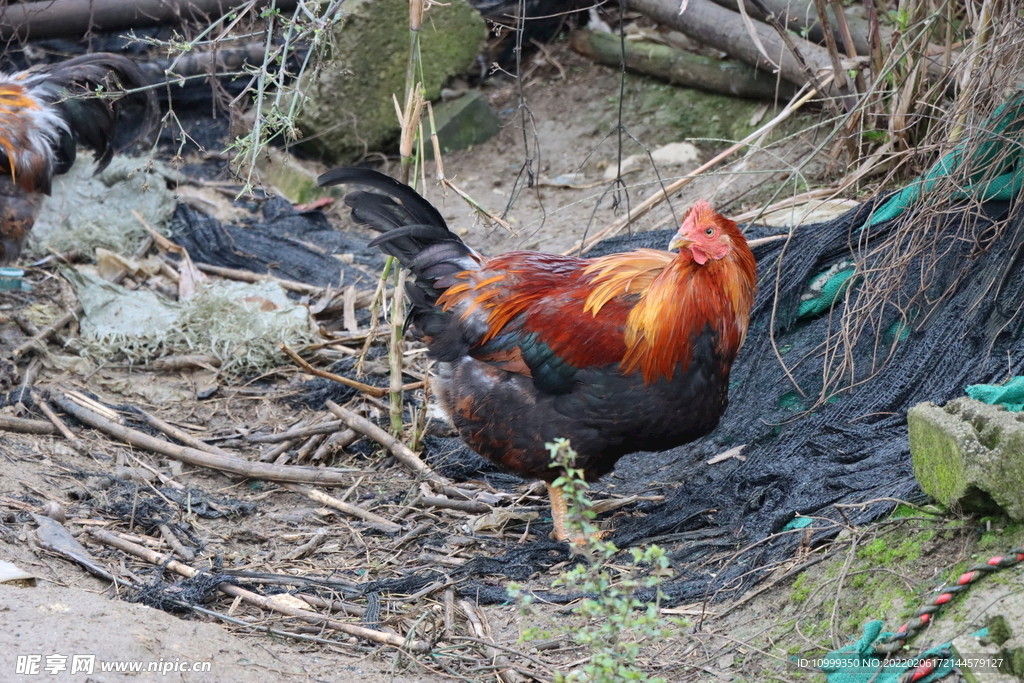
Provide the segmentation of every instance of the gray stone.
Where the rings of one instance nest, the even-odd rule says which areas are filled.
[[[920,403],[908,412],[909,439],[915,475],[923,490],[944,505],[958,505],[965,510],[990,511],[993,502],[1015,520],[1024,520],[1024,413],[1010,413],[1001,406],[989,405],[967,398],[958,398],[941,407],[931,403]]]
[[[403,104],[410,41],[407,0],[348,0],[343,7],[345,17],[334,33],[333,58],[317,73],[304,76],[297,89],[306,98],[298,122],[305,139],[303,147],[330,163],[351,161],[371,151],[378,150],[396,138],[399,131],[393,100],[396,95]],[[436,99],[447,79],[472,69],[486,34],[486,28],[481,15],[464,0],[450,0],[444,4],[432,5],[425,14],[420,35],[424,97],[429,100]]]
[[[483,94],[478,91],[470,91],[455,99],[439,103],[433,107],[435,122],[439,145],[443,154],[455,150],[467,149],[488,140],[498,133],[500,129],[499,119],[487,102]],[[426,155],[428,159],[433,159],[433,149],[431,145],[426,145]]]

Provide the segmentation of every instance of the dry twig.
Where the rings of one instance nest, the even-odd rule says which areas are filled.
[[[281,467],[218,455],[187,446],[178,446],[127,427],[115,423],[90,410],[79,405],[64,395],[60,395],[54,400],[58,405],[81,422],[122,440],[134,446],[152,451],[194,466],[204,467],[247,477],[281,482],[310,483],[325,485],[338,485],[348,483],[352,477],[350,472],[333,468],[319,468],[292,466]]]
[[[12,353],[12,358],[17,359],[22,356],[45,348],[44,342],[56,332],[60,330],[81,315],[83,311],[81,304],[77,304],[75,309],[67,313],[16,348]]]
[[[444,486],[449,486],[450,482],[445,478],[435,473],[412,451],[408,447],[379,427],[368,420],[328,400],[325,405],[333,414],[340,418],[352,429],[369,437],[389,450],[395,458],[416,475]]]
[[[375,525],[388,533],[397,533],[402,530],[401,526],[376,514],[354,505],[350,504],[317,490],[308,487],[285,483],[280,486],[286,490],[305,496],[312,500]]]
[[[303,359],[293,350],[281,342],[280,347],[282,351],[305,371],[310,374],[337,382],[343,385],[360,391],[376,398],[382,398],[388,394],[388,390],[370,385],[333,373],[315,368]]]

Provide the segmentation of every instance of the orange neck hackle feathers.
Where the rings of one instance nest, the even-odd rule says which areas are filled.
[[[694,206],[670,244],[680,248],[678,254],[645,249],[598,258],[585,271],[594,274],[594,288],[586,300],[584,309],[596,315],[607,302],[619,296],[638,295],[639,299],[629,312],[625,329],[626,351],[620,368],[627,374],[639,369],[648,385],[660,377],[671,378],[677,366],[686,368],[692,358],[692,343],[707,327],[716,337],[717,352],[729,365],[745,338],[756,285],[756,263],[743,235],[732,221],[714,212],[706,201],[700,201]]]

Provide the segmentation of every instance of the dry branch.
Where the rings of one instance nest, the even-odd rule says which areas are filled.
[[[111,421],[90,410],[83,407],[63,395],[57,395],[53,400],[61,409],[70,414],[81,422],[137,447],[146,449],[188,464],[217,470],[247,477],[271,481],[329,485],[338,485],[350,483],[352,476],[351,472],[330,468],[320,468],[293,466],[281,467],[259,462],[251,462],[238,458],[222,456],[185,446],[178,446]]]
[[[381,398],[387,395],[388,390],[370,385],[333,373],[315,368],[303,359],[293,350],[283,343],[279,345],[283,352],[306,372],[315,376],[331,380],[341,384],[360,391],[376,398]]]
[[[314,501],[376,525],[388,533],[396,533],[402,530],[401,526],[363,508],[350,504],[317,490],[308,487],[285,483],[280,486],[287,490],[307,497]]]
[[[82,314],[83,310],[81,304],[78,304],[74,310],[67,313],[49,326],[45,328],[15,349],[12,353],[12,357],[16,359],[28,353],[43,349],[45,346],[44,342],[51,336],[77,318]]]
[[[314,612],[296,608],[272,597],[268,598],[231,584],[221,584],[217,586],[221,592],[262,608],[270,610],[345,633],[360,638],[381,644],[422,653],[431,650],[428,643],[418,640],[407,640],[398,635],[370,629],[330,619]],[[189,578],[199,574],[197,570],[166,555],[125,540],[112,533],[103,530],[91,529],[88,534],[98,541]]]
[[[299,428],[275,434],[249,436],[245,439],[252,443],[278,443],[296,440],[318,434],[328,434],[336,432],[346,424],[341,420],[326,422],[313,426]]]
[[[484,503],[473,500],[469,501],[465,500],[452,500],[446,497],[430,496],[425,495],[420,499],[423,505],[456,510],[476,514],[484,514],[491,511],[491,507]]]
[[[30,434],[45,435],[57,434],[58,430],[51,422],[0,415],[0,431],[4,431]]]
[[[233,280],[252,283],[265,282],[273,282],[279,284],[283,288],[287,290],[305,294],[322,294],[326,292],[326,288],[276,277],[272,275],[255,273],[251,271],[217,266],[196,262],[195,266],[202,272]]]
[[[232,458],[237,457],[232,454],[216,446],[208,444],[197,438],[144,411],[140,410],[138,411],[147,424],[161,432],[177,440],[186,445],[201,451],[225,457]]]
[[[691,53],[664,45],[651,42],[625,41],[625,64],[627,69],[655,77],[676,85],[739,97],[771,100],[778,96],[789,97],[795,91],[789,84],[784,84],[780,93],[774,76],[745,64],[720,60]],[[622,44],[618,36],[608,33],[580,29],[572,32],[569,43],[577,52],[604,65],[618,67],[622,58]]]
[[[332,401],[328,400],[325,405],[333,414],[340,418],[352,429],[369,437],[389,450],[395,458],[416,475],[447,487],[451,482],[434,472],[412,451],[397,439],[389,434],[384,430],[363,417],[343,408]]]
[[[47,418],[69,443],[72,448],[79,453],[84,455],[88,453],[88,449],[85,445],[64,423],[54,412],[45,399],[40,398],[39,394],[33,389],[30,394],[34,403]]]

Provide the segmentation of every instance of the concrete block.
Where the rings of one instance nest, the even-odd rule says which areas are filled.
[[[923,490],[944,505],[958,505],[968,511],[991,511],[993,502],[1014,520],[1024,520],[1024,414],[1007,412],[1002,406],[989,405],[967,398],[958,398],[941,407],[931,403],[920,403],[908,412],[909,439],[915,475]]]

